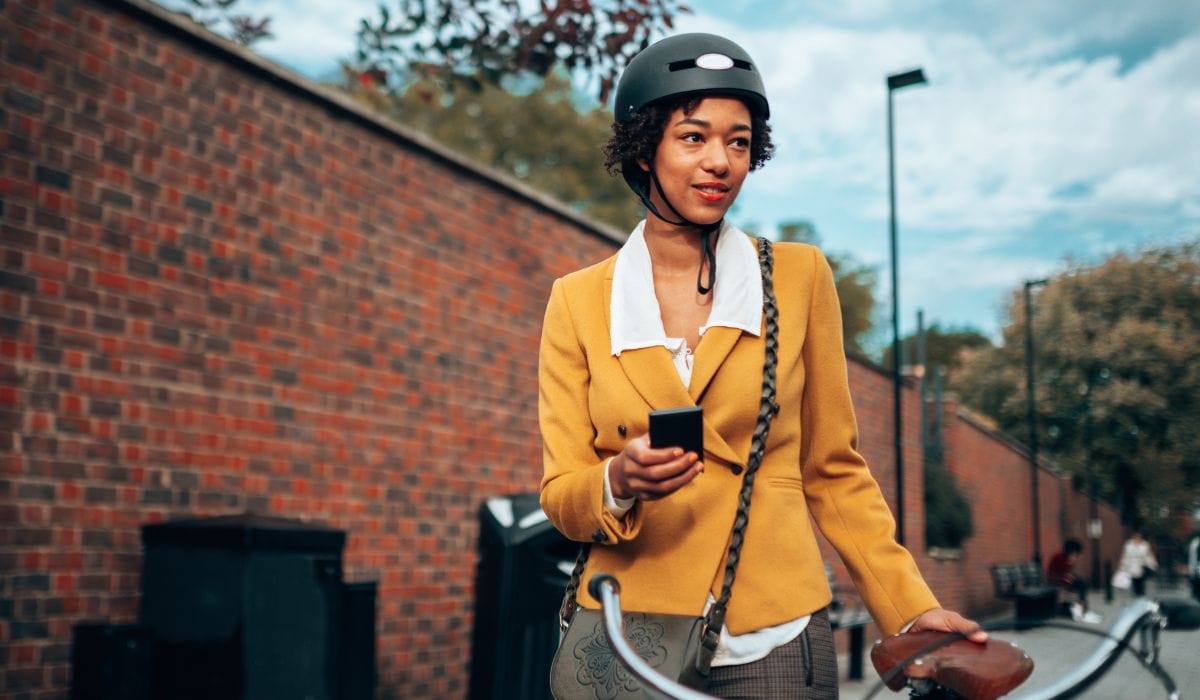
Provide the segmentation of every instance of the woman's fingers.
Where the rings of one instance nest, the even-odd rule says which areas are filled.
[[[613,494],[620,497],[634,497],[644,500],[654,500],[671,494],[691,481],[703,471],[703,463],[695,452],[685,452],[679,447],[653,448],[649,446],[648,435],[643,435],[630,441],[614,463],[619,473],[610,479],[614,483]]]
[[[703,471],[703,465],[695,454],[690,452],[669,462],[650,466],[642,466],[635,474],[629,475],[628,484],[638,497],[644,500],[653,500],[673,493],[691,481]]]
[[[982,643],[988,639],[988,635],[975,621],[965,618],[956,612],[936,608],[928,611],[917,617],[909,631],[915,632],[926,630],[933,630],[962,633],[969,640]]]
[[[625,449],[625,455],[641,466],[650,467],[676,461],[684,455],[684,451],[678,447],[650,448],[647,434],[628,442]]]

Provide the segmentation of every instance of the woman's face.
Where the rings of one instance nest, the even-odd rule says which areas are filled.
[[[734,202],[749,171],[751,136],[751,116],[744,102],[734,98],[710,97],[702,100],[690,115],[679,108],[670,116],[656,151],[654,167],[665,194],[674,208],[687,220],[699,224],[709,224],[720,220]],[[650,197],[663,216],[670,216],[671,209],[665,206],[657,189],[651,184]]]

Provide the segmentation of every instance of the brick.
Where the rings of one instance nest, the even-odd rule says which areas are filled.
[[[133,204],[133,198],[130,193],[104,187],[101,191],[101,202],[104,204],[124,208],[130,208]]]
[[[12,289],[16,291],[30,293],[36,291],[37,284],[34,278],[29,276],[6,270],[0,270],[0,288]]]
[[[44,103],[42,99],[19,89],[11,86],[5,90],[3,104],[7,107],[17,111],[39,116],[44,110]]]
[[[113,545],[114,537],[112,532],[105,530],[85,529],[82,533],[81,543],[86,547],[94,547],[111,548]]]
[[[128,234],[106,226],[102,235],[102,242],[109,247],[121,250],[129,250],[132,246],[132,237]]]
[[[183,250],[175,246],[164,244],[158,247],[156,254],[159,259],[164,262],[178,265],[184,263],[185,257]]]
[[[7,224],[0,225],[0,236],[4,241],[6,245],[18,248],[32,248],[36,246],[37,236],[33,231]]]
[[[18,490],[17,497],[23,501],[40,501],[53,502],[56,498],[56,489],[53,484],[31,483],[24,483],[19,485]]]
[[[11,580],[11,584],[14,591],[18,592],[37,591],[50,591],[50,578],[47,574],[39,573],[35,574],[26,574],[13,576]]]
[[[192,194],[185,194],[183,201],[185,208],[189,209],[199,214],[206,215],[211,213],[213,208],[211,200]]]
[[[61,189],[66,190],[70,189],[71,179],[70,174],[64,171],[55,169],[42,165],[38,165],[36,169],[36,181],[40,183]]]
[[[117,317],[97,313],[93,315],[93,326],[97,331],[124,332],[126,324],[124,319]]]
[[[102,150],[102,160],[127,168],[133,167],[133,154],[128,150],[113,144],[105,144]]]

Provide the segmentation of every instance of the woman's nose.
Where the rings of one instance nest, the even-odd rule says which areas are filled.
[[[714,140],[709,143],[705,151],[701,166],[705,171],[723,175],[729,168],[729,159],[724,144]]]

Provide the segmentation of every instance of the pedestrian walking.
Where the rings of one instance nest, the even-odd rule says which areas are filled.
[[[1124,543],[1118,569],[1129,577],[1132,588],[1132,592],[1135,597],[1144,597],[1146,593],[1146,579],[1155,572],[1158,566],[1152,547],[1139,530],[1135,529],[1130,538]]]
[[[1188,545],[1187,565],[1188,577],[1190,584],[1193,597],[1200,602],[1200,525]]]

